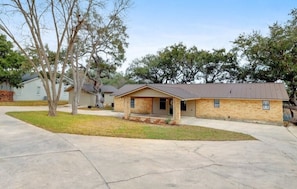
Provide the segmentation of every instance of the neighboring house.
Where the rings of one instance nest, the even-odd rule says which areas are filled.
[[[115,94],[114,111],[124,112],[124,118],[128,120],[132,113],[141,114],[147,114],[152,117],[157,116],[172,116],[172,120],[176,123],[180,122],[181,116],[191,116],[199,118],[238,120],[249,121],[266,122],[279,124],[283,124],[283,101],[289,100],[284,84],[278,83],[242,83],[238,84],[146,84],[126,85],[121,88]]]
[[[33,73],[31,74],[25,74],[22,78],[22,82],[23,83],[19,84],[23,86],[20,88],[12,88],[12,91],[14,91],[14,95],[13,97],[14,101],[18,101],[35,100],[47,100],[47,95],[43,86],[42,82],[37,73]],[[62,90],[66,87],[63,82],[62,89],[60,97],[60,100],[68,100],[68,93],[64,92],[64,90]],[[58,90],[58,83],[56,87]]]
[[[112,106],[113,108],[114,104],[114,98],[113,93],[117,92],[119,90],[113,86],[109,85],[103,85],[101,89],[104,99],[104,106]]]
[[[11,91],[13,87],[11,87],[9,83],[3,82],[4,83],[0,83],[0,90],[9,91]]]
[[[95,106],[96,102],[96,98],[95,93],[93,86],[93,84],[84,84],[81,91],[80,95],[79,104],[81,106]],[[104,100],[104,104],[103,102],[104,107],[107,106],[113,106],[114,98],[111,94],[119,90],[114,87],[109,85],[103,85],[101,88],[101,92],[103,96]],[[73,99],[74,92],[73,88],[75,87],[71,86],[64,91],[69,92],[69,97],[68,101],[70,105],[71,104]]]

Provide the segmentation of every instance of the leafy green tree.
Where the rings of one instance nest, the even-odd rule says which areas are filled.
[[[90,82],[91,81],[92,82],[94,91],[94,95],[96,95],[96,103],[95,101],[96,107],[104,108],[103,107],[104,99],[100,89],[102,86],[103,85],[102,78],[110,78],[112,73],[114,73],[116,70],[116,65],[112,63],[105,62],[100,56],[94,55],[93,57],[93,61],[91,62],[89,71],[87,71],[87,74],[86,74]]]
[[[182,76],[182,67],[183,69],[185,62],[186,64],[186,59],[187,47],[184,45],[180,43],[181,44],[177,44],[167,47],[159,52],[158,55],[160,59],[160,64],[159,62],[160,69],[164,71],[164,79],[163,83],[180,83],[180,79]]]
[[[152,83],[190,83],[194,81],[196,75],[199,71],[199,66],[197,63],[197,48],[193,47],[189,49],[181,43],[180,43],[165,48],[157,53],[157,55],[147,55],[143,58],[134,60],[130,66],[127,70],[127,74],[137,82]]]
[[[238,65],[236,54],[232,52],[228,52],[224,49],[214,50],[211,52],[203,50],[199,50],[194,46],[188,49],[184,44],[180,43],[165,48],[157,53],[157,55],[148,55],[140,59],[135,59],[127,70],[127,74],[132,78],[138,82],[163,83],[193,83],[197,81],[200,81],[208,83],[219,82],[229,82],[234,80],[237,73]]]
[[[18,52],[13,50],[13,45],[9,40],[8,42],[5,35],[0,35],[0,83],[5,83],[9,85],[7,86],[14,87],[21,87],[20,84],[22,81],[22,75],[25,73],[26,69],[26,62],[27,64],[25,57],[23,56]]]
[[[200,51],[198,51],[197,47],[194,46],[192,47],[186,51],[184,58],[184,62],[179,66],[181,66],[180,68],[181,76],[180,83],[193,83],[201,72],[202,68],[202,65],[200,61]]]
[[[160,60],[159,56],[155,55],[145,55],[147,56],[140,58],[142,59],[137,59],[133,60],[133,61],[127,69],[126,72],[127,77],[138,83],[163,83],[165,79],[165,72],[160,67]]]
[[[113,86],[117,88],[119,88],[125,85],[126,84],[132,84],[136,83],[132,80],[128,78],[130,77],[124,75],[124,74],[120,72],[117,72],[110,74],[110,78],[102,78],[102,83],[105,85],[109,85]]]
[[[206,83],[225,82],[230,82],[234,81],[238,72],[238,64],[236,56],[237,55],[231,52],[226,52],[226,50],[225,49],[221,49],[215,50],[214,48],[213,52],[205,51],[204,50],[200,51],[198,57],[200,58],[197,60],[201,65],[201,71],[200,73],[197,77],[198,80],[202,80]]]
[[[297,76],[297,9],[293,9],[291,13],[292,18],[283,25],[276,23],[269,27],[270,32],[268,36],[262,36],[258,31],[248,35],[240,35],[234,42],[234,50],[245,64],[241,68],[238,74],[238,80],[244,82],[274,82],[281,80],[287,84],[292,102],[297,105],[296,100]]]
[[[71,67],[74,84],[74,95],[72,105],[72,114],[77,114],[77,110],[80,91],[85,80],[85,76],[88,76],[89,81],[93,82],[94,95],[96,95],[96,101],[95,103],[98,108],[103,106],[104,99],[100,89],[102,85],[101,79],[105,77],[109,77],[111,73],[115,72],[117,67],[119,67],[125,58],[125,51],[128,45],[127,40],[128,36],[126,32],[127,28],[123,20],[123,15],[130,6],[130,0],[115,0],[113,6],[109,7],[106,1],[101,1],[101,11],[108,8],[113,8],[104,15],[99,9],[95,9],[91,6],[91,10],[88,14],[87,19],[81,29],[76,38],[74,47],[71,56],[74,61],[71,62]]]

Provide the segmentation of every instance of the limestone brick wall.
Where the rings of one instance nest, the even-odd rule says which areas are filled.
[[[283,114],[282,101],[270,101],[270,110],[262,110],[262,100],[238,100],[220,99],[220,107],[215,109],[214,104],[214,99],[201,99],[196,101],[196,116],[202,118],[215,118],[220,119],[243,120],[250,121],[269,122],[273,122],[279,124],[283,123]]]
[[[135,107],[133,108],[131,108],[131,113],[133,113],[148,114],[152,113],[152,105],[153,103],[152,98],[135,98]]]
[[[123,112],[124,110],[124,98],[120,98],[116,97],[114,99],[114,111],[119,112]]]
[[[135,107],[133,108],[131,108],[131,113],[149,114],[152,113],[152,106],[153,102],[152,98],[134,98],[135,100]],[[121,112],[125,111],[124,110],[124,98],[114,98],[114,111]]]

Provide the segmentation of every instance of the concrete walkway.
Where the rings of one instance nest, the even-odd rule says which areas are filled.
[[[194,188],[262,188],[297,188],[297,127],[285,127],[236,122],[188,118],[182,120],[184,124],[198,125],[235,131],[250,134],[258,139],[254,141],[239,141],[235,142],[229,141],[221,142],[199,141],[179,141],[145,140],[103,137],[55,134],[30,125],[5,115],[5,111],[40,110],[46,110],[46,107],[0,107],[0,188],[97,188],[101,189],[146,188]],[[79,113],[103,114],[108,115],[121,116],[121,114],[108,111],[85,111],[79,110]],[[60,111],[70,111],[70,109],[63,107]]]

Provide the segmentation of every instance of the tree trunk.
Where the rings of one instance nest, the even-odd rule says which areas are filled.
[[[72,102],[72,110],[71,114],[73,115],[77,115],[78,113],[79,96],[78,88],[80,88],[76,85],[78,85],[77,81],[73,82],[75,83],[74,86],[74,92]]]
[[[96,95],[96,107],[103,108],[104,107],[103,102],[104,104],[104,99],[101,93],[99,91]]]
[[[48,108],[49,108],[48,112],[48,116],[52,116],[52,117],[56,116],[57,104],[56,100],[51,100],[53,101],[48,100]]]
[[[95,101],[95,105],[98,109],[99,107],[99,95],[98,97],[99,93],[98,93],[94,96],[96,97]]]
[[[71,114],[73,115],[77,115],[78,113],[78,97],[77,96],[79,95],[74,95],[73,97],[72,106],[72,110]]]

